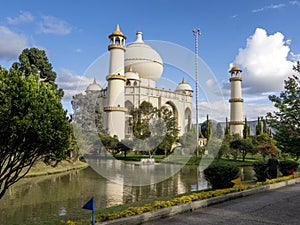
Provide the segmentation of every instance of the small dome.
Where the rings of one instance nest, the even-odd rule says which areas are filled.
[[[149,45],[144,43],[142,39],[142,32],[137,32],[137,34],[136,41],[130,44],[126,47],[125,58],[125,69],[128,70],[130,65],[134,66],[133,67],[133,70],[138,73],[141,78],[150,79],[155,81],[159,79],[161,77],[163,70],[163,62],[159,54]]]
[[[125,74],[126,78],[129,80],[140,80],[140,78],[138,74],[139,73],[134,72],[132,68],[132,66],[131,64],[128,70]]]
[[[95,78],[92,84],[91,84],[87,87],[86,92],[94,92],[102,90],[101,89],[100,85],[96,83],[96,82]]]
[[[183,78],[182,82],[177,86],[176,91],[188,91],[193,92],[193,91],[190,85],[186,83],[185,79]]]

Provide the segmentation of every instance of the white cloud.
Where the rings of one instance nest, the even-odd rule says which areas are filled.
[[[69,101],[73,98],[71,97],[86,90],[87,86],[93,82],[93,78],[90,78],[83,76],[78,75],[67,69],[61,69],[57,76],[57,80],[58,87],[63,89],[64,91],[64,95],[63,100],[65,101]],[[97,83],[101,84],[98,80]]]
[[[226,120],[226,116],[230,121],[230,104],[227,99],[226,101],[219,101],[211,102],[203,101],[199,103],[199,122],[202,122],[206,120],[206,115],[208,114],[210,118],[219,122],[223,122]],[[253,100],[260,100],[258,99],[253,99],[246,98],[243,104],[243,118],[247,117],[248,120],[256,120],[258,116],[265,116],[268,112],[272,112],[275,110],[272,103],[256,103],[258,102],[253,103],[247,100],[255,101]],[[194,121],[195,123],[195,117],[194,119],[193,117]]]
[[[243,70],[242,76],[243,76],[243,89],[246,93],[257,94],[268,92],[278,92],[282,90],[284,79],[293,74],[293,70],[292,69],[294,62],[288,61],[287,59],[290,49],[284,40],[284,35],[279,32],[268,36],[265,29],[257,28],[254,34],[247,39],[247,44],[244,49],[240,49],[235,61]]]
[[[208,79],[205,83],[206,86],[208,87],[212,87],[216,85],[216,81],[213,79]]]
[[[256,13],[261,12],[265,10],[272,9],[277,9],[282,8],[288,6],[285,4],[270,4],[272,5],[265,6],[261,8],[254,9],[253,8],[252,13]]]
[[[26,23],[31,22],[35,19],[34,18],[30,12],[24,11],[20,11],[20,15],[16,17],[8,17],[6,18],[7,22],[8,23],[14,25],[15,25],[22,23]]]
[[[266,8],[260,8],[252,10],[253,13],[257,13],[262,11]]]
[[[300,54],[296,54],[292,52],[290,52],[291,58],[293,61],[300,61]]]
[[[206,115],[208,114],[210,118],[211,119],[219,121],[219,122],[224,121],[225,121],[226,117],[229,117],[229,102],[225,100],[223,101],[218,100],[218,101],[211,102],[204,101],[200,101],[198,108],[199,108],[199,122],[202,122],[206,120]]]
[[[65,21],[55,17],[49,16],[42,16],[42,20],[43,20],[39,25],[39,30],[37,30],[41,33],[64,35],[71,33],[72,29],[72,27]]]
[[[245,118],[246,116],[248,120],[256,120],[258,116],[266,116],[268,112],[272,112],[276,110],[271,102],[270,103],[258,104],[259,103],[251,104],[243,104],[243,113]]]
[[[290,1],[289,3],[292,5],[300,6],[300,2],[298,1]]]
[[[16,58],[19,56],[23,49],[27,47],[27,38],[23,35],[15,33],[8,28],[4,26],[0,26],[0,59],[3,59],[8,61]]]

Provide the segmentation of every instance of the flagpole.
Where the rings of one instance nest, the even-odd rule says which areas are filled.
[[[195,74],[196,88],[195,92],[196,90],[196,156],[198,156],[198,149],[199,131],[198,113],[198,38],[200,34],[200,29],[195,30],[195,29],[192,30],[194,37],[195,35]]]
[[[83,209],[92,210],[92,225],[95,225],[95,210],[94,197],[93,197],[82,207]]]
[[[95,225],[95,213],[93,209],[92,212],[92,225]]]

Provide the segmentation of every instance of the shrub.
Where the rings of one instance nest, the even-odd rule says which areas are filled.
[[[217,189],[230,188],[234,186],[234,183],[231,182],[231,180],[236,179],[239,175],[239,169],[237,166],[233,165],[226,164],[214,163],[204,170],[204,174],[207,181],[211,184],[213,189]]]
[[[294,161],[286,160],[282,161],[280,161],[279,165],[279,169],[283,176],[286,176],[291,175],[290,171],[296,171],[298,167],[298,163]]]
[[[255,175],[257,179],[257,181],[263,182],[261,181],[266,181],[266,180],[268,177],[268,166],[267,162],[263,161],[260,161],[253,163],[253,170],[255,171]]]

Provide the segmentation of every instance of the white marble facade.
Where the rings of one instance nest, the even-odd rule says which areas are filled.
[[[95,93],[100,101],[100,105],[103,115],[103,120],[104,127],[110,135],[117,135],[119,139],[129,138],[132,137],[132,130],[128,123],[131,109],[138,106],[144,101],[150,102],[155,107],[159,108],[166,106],[174,112],[180,132],[180,135],[184,134],[188,125],[191,125],[192,111],[192,95],[193,91],[190,85],[186,83],[184,78],[175,90],[169,90],[161,89],[156,87],[156,81],[163,75],[163,62],[159,54],[149,45],[143,42],[141,31],[136,33],[136,41],[125,46],[126,36],[120,30],[118,25],[116,29],[109,37],[110,41],[108,48],[110,52],[109,74],[106,78],[107,82],[107,87],[102,88],[95,81],[87,87],[86,92]]]

